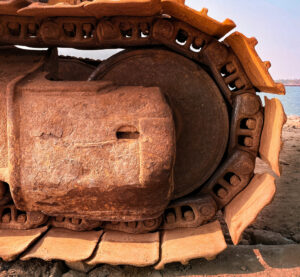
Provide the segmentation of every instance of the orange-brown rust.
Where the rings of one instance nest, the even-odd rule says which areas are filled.
[[[247,74],[252,83],[259,91],[277,94],[285,94],[285,88],[283,84],[279,83],[275,83],[268,71],[271,65],[270,62],[263,62],[258,55],[255,49],[255,45],[257,44],[257,40],[254,38],[248,38],[239,32],[235,32],[225,39],[225,41],[233,50],[239,59]]]
[[[115,1],[101,0],[97,0],[93,1],[82,1],[84,2],[75,1],[71,3],[60,1],[50,1],[47,4],[43,3],[33,3],[30,5],[19,10],[18,14],[25,16],[71,16],[80,16],[78,17],[94,16],[97,18],[108,16],[122,15],[131,16],[135,16],[138,12],[140,16],[149,16],[154,15],[159,13],[161,9],[161,5],[160,0],[119,0]]]
[[[102,62],[96,70],[92,77],[95,79],[100,79],[107,80],[119,85],[144,85],[148,87],[156,86],[161,88],[162,93],[166,95],[174,112],[174,118],[176,126],[176,159],[174,167],[174,197],[175,199],[185,196],[202,185],[211,175],[220,163],[227,145],[228,139],[229,120],[225,102],[210,76],[205,71],[192,61],[175,53],[166,50],[158,49],[149,49],[146,51],[140,49],[138,50],[124,52],[107,60]],[[210,122],[214,122],[213,126]]]
[[[286,122],[286,116],[282,105],[280,101],[276,98],[269,100],[266,96],[265,99],[264,122],[264,127],[262,133],[259,152],[262,159],[269,164],[272,170],[279,176],[281,175],[279,161],[279,155],[281,150],[282,144],[281,135],[283,126]]]
[[[211,196],[207,195],[195,195],[194,197],[190,197],[184,198],[171,202],[164,214],[164,220],[162,228],[168,230],[168,229],[185,228],[191,228],[200,226],[212,219],[213,219],[217,211],[217,206],[215,202]]]
[[[160,13],[161,9],[161,5],[160,0],[119,0],[115,1],[103,0],[97,0],[86,4],[85,9],[94,16],[98,18],[106,16],[123,15],[130,16],[134,16],[138,13],[140,17],[141,16],[151,16]]]
[[[0,230],[0,257],[5,261],[11,261],[15,259],[19,255],[22,253],[40,237],[48,228],[46,226],[41,228],[34,229],[28,230]]]
[[[229,18],[222,23],[209,17],[205,8],[199,12],[187,7],[184,0],[96,0],[90,1],[68,0],[29,1],[21,0],[0,0],[0,229],[13,229],[8,231],[0,230],[0,257],[10,261],[33,245],[21,259],[40,258],[47,260],[60,259],[69,262],[88,261],[92,263],[128,264],[142,266],[157,264],[158,269],[171,262],[188,263],[191,259],[203,257],[210,260],[227,247],[218,221],[206,224],[209,220],[215,220],[216,211],[225,207],[225,216],[234,244],[238,242],[242,232],[252,222],[263,207],[271,201],[275,191],[274,178],[268,175],[257,175],[252,180],[259,144],[261,157],[269,163],[278,175],[278,157],[281,143],[280,136],[285,117],[281,105],[276,101],[266,101],[265,119],[261,102],[255,92],[262,91],[284,94],[283,86],[274,82],[268,71],[270,63],[261,61],[254,49],[255,41],[235,32],[224,41],[218,40],[236,26]],[[127,49],[104,62],[60,57],[55,47],[87,49],[123,48]],[[13,45],[19,45],[50,48],[49,52],[17,50]],[[30,229],[47,224],[51,230],[35,243],[48,228],[20,231],[14,229]],[[265,122],[262,139],[261,135],[264,118]],[[19,235],[26,237],[13,239]]]
[[[0,15],[16,15],[18,10],[22,8],[27,6],[29,3],[29,1],[23,0],[3,0],[5,1],[0,1]]]
[[[63,215],[69,217],[87,217],[91,220],[138,220],[155,218],[162,214],[172,196],[173,187],[171,182],[174,157],[174,132],[172,114],[159,90],[155,88],[130,87],[124,88],[107,87],[107,83],[85,82],[67,83],[43,80],[41,75],[33,81],[18,88],[20,95],[17,102],[10,102],[8,107],[9,123],[9,145],[14,147],[9,148],[11,169],[9,184],[14,201],[19,209],[30,211],[40,211],[53,216]],[[7,99],[15,99],[17,91],[12,84],[7,87],[10,93]],[[23,117],[19,118],[13,110],[19,110]],[[131,201],[132,196],[140,200],[137,202]],[[136,131],[121,129],[127,126]],[[21,169],[18,165],[20,161],[23,165]],[[83,198],[90,199],[83,202]]]
[[[255,164],[255,156],[250,153],[243,151],[239,150],[235,150],[225,161],[213,175],[209,181],[205,184],[202,190],[202,193],[209,193],[213,197],[217,204],[218,208],[222,208],[228,204],[233,198],[236,195],[245,188],[248,184],[253,175]]]
[[[221,23],[215,20],[207,15],[208,10],[204,8],[199,12],[185,5],[180,1],[176,1],[164,0],[162,3],[162,7],[163,13],[167,14],[173,17],[181,20],[200,30],[209,35],[219,38],[223,37],[227,33],[233,29],[236,25],[232,20],[228,19]]]
[[[163,268],[165,264],[175,262],[181,262],[182,264],[186,264],[191,260],[197,258],[205,258],[209,260],[213,258],[221,252],[225,250],[227,246],[225,241],[223,235],[219,221],[215,221],[198,228],[183,229],[179,229],[163,231],[161,246],[161,259],[159,263],[154,267],[159,270]]]
[[[9,229],[20,230],[33,229],[38,227],[42,225],[47,222],[48,218],[46,215],[38,211],[36,212],[28,212],[18,211],[15,206],[16,205],[0,205],[0,229]]]
[[[144,234],[128,234],[120,232],[110,231],[104,233],[99,244],[94,256],[86,263],[93,265],[101,263],[115,265],[123,265],[127,264],[141,267],[146,266],[152,265],[158,262],[159,258],[160,241],[159,240],[159,232]]]
[[[102,234],[102,231],[76,232],[69,230],[58,228],[52,228],[26,253],[21,257],[21,260],[28,260],[34,258],[39,258],[47,261],[56,260],[64,260],[70,262],[82,261],[88,259],[92,254]]]
[[[263,208],[271,202],[274,196],[276,189],[275,182],[275,178],[267,173],[262,175],[255,175],[245,190],[241,192],[238,196],[231,201],[230,204],[225,207],[225,220],[228,226],[231,237],[234,244],[238,244],[241,238],[242,233],[248,226],[254,222],[257,216]]]
[[[18,9],[18,14],[24,16],[37,16],[35,17],[42,16],[46,17],[63,16],[67,15],[70,16],[83,17],[90,16],[90,13],[84,9],[85,2],[83,2],[73,5],[71,5],[67,3],[55,3],[52,5],[45,4],[43,3],[35,2],[19,10]]]
[[[245,93],[234,98],[233,105],[235,110],[235,114],[232,118],[231,127],[231,139],[229,143],[229,153],[237,149],[256,154],[258,150],[260,142],[261,137],[261,133],[264,121],[263,116],[263,109],[260,98],[256,95],[251,93]]]

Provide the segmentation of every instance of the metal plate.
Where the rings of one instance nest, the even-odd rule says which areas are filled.
[[[19,255],[25,251],[31,245],[49,228],[45,226],[41,228],[36,229],[24,230],[0,230],[0,258],[6,261],[11,261],[15,259]]]
[[[254,177],[246,189],[239,194],[232,200],[230,204],[225,207],[225,220],[228,226],[229,232],[233,242],[235,245],[238,244],[241,238],[242,234],[247,227],[254,222],[256,218],[263,208],[267,205],[273,200],[276,189],[275,181],[274,177],[268,174],[261,175],[255,175]]]
[[[34,258],[39,258],[47,261],[54,260],[62,260],[70,262],[75,262],[85,260],[89,258],[92,254],[103,232],[101,231],[80,232],[76,232],[59,228],[52,228],[25,254],[21,258],[21,260],[28,260]]]
[[[280,169],[279,158],[280,153],[282,146],[282,139],[281,137],[283,125],[286,123],[287,118],[284,111],[282,104],[279,99],[275,98],[269,100],[266,96],[265,99],[264,125],[262,134],[260,144],[259,154],[263,161],[267,162],[273,171],[279,176],[281,175]]]
[[[200,258],[205,258],[208,260],[213,259],[217,255],[226,249],[227,246],[225,241],[219,221],[216,221],[197,228],[181,229],[177,229],[164,231],[162,235],[161,248],[161,259],[159,263],[155,266],[155,269],[159,270],[163,269],[164,265],[169,263],[176,262],[180,262],[187,265],[190,260]]]
[[[128,87],[116,87],[106,82],[63,82],[46,80],[42,72],[30,76],[30,81],[15,87],[10,83],[7,90],[9,95],[20,95],[17,100],[8,103],[9,119],[9,161],[12,166],[9,169],[9,187],[17,209],[28,211],[39,211],[52,216],[74,217],[84,219],[106,221],[127,221],[146,220],[160,217],[171,199],[173,190],[172,175],[175,156],[175,135],[171,109],[158,88]]]
[[[155,264],[159,259],[160,242],[159,239],[159,232],[144,234],[127,234],[122,232],[110,231],[104,233],[99,244],[94,256],[86,263],[94,265],[99,264],[123,265],[127,264],[141,267],[142,266],[149,266]]]

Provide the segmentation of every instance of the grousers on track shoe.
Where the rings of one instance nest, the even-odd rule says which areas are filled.
[[[234,244],[238,243],[244,230],[273,198],[275,191],[274,178],[268,174],[254,175],[254,169],[257,156],[267,162],[276,174],[280,175],[278,160],[281,144],[281,130],[286,118],[281,103],[276,99],[266,100],[264,108],[256,91],[285,94],[284,86],[273,81],[268,71],[270,63],[261,61],[254,48],[256,40],[235,32],[222,41],[222,37],[236,26],[229,18],[221,23],[209,17],[206,8],[199,12],[187,7],[182,0],[57,1],[1,0],[0,5],[0,247],[0,257],[5,260],[39,258],[46,260],[59,259],[71,262],[80,261],[87,263],[129,264],[138,266],[155,265],[158,270],[168,263],[179,261],[185,263],[192,259],[202,257],[211,259],[227,247],[216,213],[222,211]],[[57,47],[67,47],[81,49],[100,49],[123,48],[124,50],[103,61],[58,56]],[[38,50],[22,49],[14,45],[42,48]]]

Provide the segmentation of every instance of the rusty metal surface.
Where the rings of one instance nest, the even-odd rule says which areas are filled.
[[[26,7],[29,3],[28,1],[24,0],[3,0],[5,1],[0,1],[0,14],[9,15],[16,15],[18,10],[19,10],[24,7]]]
[[[75,231],[89,231],[99,227],[102,225],[102,221],[94,221],[78,218],[71,218],[60,216],[56,216],[58,217],[52,217],[49,223],[51,226],[59,228],[63,228]]]
[[[283,142],[281,137],[283,126],[286,123],[287,119],[283,106],[279,99],[275,98],[269,100],[266,96],[265,99],[264,125],[261,137],[261,140],[259,149],[259,153],[262,160],[269,164],[270,168],[274,171],[277,176],[281,176],[281,170],[279,161],[279,157]]]
[[[248,38],[244,35],[238,32],[235,32],[226,38],[225,41],[233,50],[239,59],[248,76],[252,83],[259,91],[272,93],[277,94],[285,94],[285,88],[283,84],[279,83],[275,83],[268,71],[272,64],[269,61],[263,62],[258,55],[255,48],[258,42],[255,38]]]
[[[163,224],[161,228],[164,229],[189,228],[198,227],[202,225],[212,219],[215,215],[217,211],[217,206],[213,198],[207,195],[196,195],[191,197],[191,196],[177,200],[171,202],[164,214],[164,220]]]
[[[0,140],[0,165],[1,171],[0,169],[1,180],[7,182],[7,172],[2,168],[7,168],[8,164],[8,153],[7,130],[7,126],[6,122],[7,118],[6,97],[6,88],[9,82],[29,69],[45,55],[44,51],[25,52],[22,50],[11,47],[2,47],[0,50],[1,63],[0,64],[1,69],[0,82],[1,89],[0,92],[0,107],[1,105],[0,114],[1,115],[0,126],[1,133]]]
[[[0,207],[0,229],[11,229],[20,230],[33,229],[38,227],[44,224],[48,219],[48,217],[44,214],[40,212],[24,212],[16,209],[15,205],[5,205]]]
[[[22,163],[21,169],[15,166],[9,177],[12,196],[17,207],[22,210],[33,211],[40,211],[53,216],[63,215],[67,217],[75,216],[92,220],[132,220],[151,219],[161,215],[172,196],[173,187],[171,183],[174,157],[174,132],[172,114],[158,88],[127,87],[115,88],[104,82],[65,83],[45,80],[40,73],[29,82],[16,88],[8,84],[8,94],[15,98],[14,94],[19,92],[21,96],[16,103],[11,102],[8,107],[8,111],[18,109],[22,115],[21,119],[11,111],[10,120],[12,129],[9,142],[19,146],[19,153],[13,148],[10,162],[17,160]],[[140,200],[136,202],[130,201],[133,197]],[[83,198],[90,199],[82,203]]]
[[[160,217],[148,220],[141,221],[121,222],[105,222],[102,226],[104,230],[111,230],[123,232],[133,234],[139,234],[148,233],[157,230],[160,226],[162,222],[162,216],[160,216]]]
[[[192,27],[184,22],[171,19],[158,19],[153,26],[153,37],[164,45],[208,67],[213,77],[227,101],[231,104],[234,96],[242,92],[251,91],[254,93],[253,87],[249,81],[238,60],[229,48],[212,37]]]
[[[214,174],[208,182],[204,186],[201,190],[201,193],[209,193],[214,199],[217,203],[219,209],[223,207],[231,201],[241,190],[247,186],[251,178],[252,178],[255,165],[255,156],[247,152],[239,150],[236,150],[231,154]]]
[[[270,204],[274,197],[276,189],[275,181],[274,177],[266,173],[267,174],[255,175],[246,189],[241,192],[230,204],[226,206],[225,211],[225,220],[227,224],[232,240],[235,245],[238,244],[245,229],[252,223],[253,223],[260,212],[266,205]]]
[[[232,20],[228,19],[224,20],[223,22],[219,22],[208,16],[208,11],[205,7],[201,11],[197,11],[185,5],[181,5],[180,1],[167,0],[163,0],[162,5],[163,13],[167,14],[173,17],[183,21],[204,32],[214,37],[220,38],[224,36],[236,26]]]
[[[216,82],[227,99],[231,104],[232,96],[241,91],[249,90],[253,89],[240,63],[230,49],[212,37],[201,31],[194,28],[188,24],[174,19],[163,19],[155,17],[123,17],[117,16],[98,20],[93,17],[62,17],[41,19],[41,18],[9,16],[2,16],[0,19],[0,29],[1,36],[0,43],[12,44],[19,44],[44,47],[49,46],[75,47],[89,49],[122,48],[150,45],[164,45],[188,57],[209,67],[213,75]],[[224,73],[226,67],[230,69]]]
[[[59,60],[58,69],[58,80],[69,81],[75,80],[80,81],[86,81],[90,75],[95,69],[95,66],[85,63],[76,59],[70,58],[64,58]]]
[[[101,63],[89,79],[100,79],[112,81],[119,85],[136,85],[159,86],[167,96],[169,104],[174,112],[177,141],[177,153],[175,168],[175,198],[186,195],[193,190],[200,187],[213,172],[223,157],[227,141],[228,122],[226,109],[218,89],[200,67],[184,58],[165,50],[138,50],[118,55],[110,60]],[[40,205],[41,201],[37,201],[34,207],[26,206],[30,201],[34,203],[32,193],[26,192],[29,200],[26,204],[22,203],[24,199],[15,200],[18,208],[29,210],[41,210],[47,214],[59,218],[64,217],[63,221],[51,220],[53,225],[79,231],[90,229],[104,221],[116,220],[118,224],[106,223],[107,229],[120,230],[133,233],[145,232],[148,228],[141,228],[141,219],[145,219],[144,215],[139,218],[136,214],[130,217],[115,211],[115,216],[89,214],[82,210],[83,205],[78,203],[70,207],[61,200],[67,198],[56,196]],[[221,184],[213,184],[214,190],[209,190],[219,205],[223,205],[231,200],[242,188],[246,186],[251,176],[251,171],[247,176],[241,175],[239,165],[232,169],[232,161],[220,167],[226,169],[218,178],[224,178],[230,174],[234,184],[239,183],[238,187],[230,188],[229,194],[222,201],[215,196],[221,193],[214,188]],[[244,102],[245,107],[253,105],[250,99],[257,99],[249,89],[248,98],[245,94],[239,95],[239,91],[230,91],[229,99],[233,100],[235,115],[232,120],[231,142],[239,136],[237,125],[246,116],[253,115],[253,109],[249,112],[239,108],[240,99],[247,98]],[[238,64],[230,52],[217,67],[226,83],[236,80]],[[61,60],[59,66],[61,79],[71,80],[76,76],[69,73],[71,68],[76,68],[74,72],[84,71],[92,72],[93,67],[70,60]],[[172,228],[178,226],[183,227],[198,226],[214,216],[215,211],[212,203],[211,209],[212,213],[208,215],[208,218],[199,216],[195,207],[192,222],[178,220]],[[19,88],[23,95],[27,91],[34,91],[40,83],[47,87],[47,82],[42,74],[37,74],[36,83],[26,83]],[[213,42],[206,48],[204,57],[209,57],[214,50],[219,55],[226,53],[227,49]],[[47,92],[54,91],[69,91],[57,82],[48,82]],[[165,198],[164,207],[154,213],[148,205],[149,219],[157,219],[166,206],[170,198]],[[192,37],[197,35],[197,31],[184,24],[169,21],[177,27],[175,34],[183,27],[187,27],[192,33],[187,35]],[[46,140],[50,137],[60,138],[56,131],[63,132],[57,130],[39,131]],[[182,52],[188,56],[190,49],[184,48],[177,41],[178,52]],[[260,131],[259,126],[250,132],[255,138],[259,138]],[[193,76],[188,77],[185,84],[180,76],[188,76],[189,72],[194,72]],[[228,182],[223,183],[222,192],[229,190]],[[40,94],[39,107],[43,107],[45,100]],[[96,221],[94,225],[88,226],[86,219]],[[84,84],[85,89],[92,90],[93,85]],[[58,207],[51,207],[50,203],[55,199]],[[18,199],[18,195],[12,190],[14,199]],[[69,87],[73,89],[74,84],[69,81]],[[207,109],[197,110],[198,105]],[[158,227],[160,220],[151,227]],[[210,122],[216,122],[213,130]],[[256,155],[256,143],[252,152]],[[226,63],[225,71],[220,64]],[[240,86],[236,89],[244,89],[246,86]],[[24,119],[28,125],[31,119]],[[200,88],[206,93],[197,92]],[[38,126],[43,125],[42,121],[37,123]],[[199,129],[198,137],[194,131]],[[47,175],[45,175],[43,183],[47,180]],[[208,140],[199,143],[203,138]],[[42,207],[45,203],[49,208]],[[188,156],[191,162],[186,162]],[[194,112],[192,107],[192,103],[195,107]],[[128,202],[125,196],[124,203]],[[245,165],[243,158],[239,157],[242,161]],[[188,100],[183,100],[183,95]],[[260,104],[255,105],[260,109]],[[132,71],[135,74],[127,74]],[[200,120],[192,120],[196,117]],[[172,224],[165,228],[171,228]],[[227,64],[228,59],[232,61]],[[170,77],[166,76],[167,71]],[[217,134],[220,139],[216,139]],[[190,199],[191,204],[194,199]],[[60,210],[64,210],[63,215]],[[213,136],[214,140],[209,139]]]
[[[100,261],[113,264],[126,263],[141,266],[156,263],[162,251],[157,269],[170,262],[179,261],[185,263],[194,258],[205,257],[209,259],[226,248],[219,222],[204,224],[213,219],[217,210],[237,202],[234,214],[248,214],[243,209],[243,194],[252,188],[247,186],[252,177],[263,124],[263,109],[255,91],[265,89],[276,92],[282,87],[274,83],[267,70],[269,63],[262,64],[250,42],[242,41],[247,47],[237,46],[232,34],[224,43],[217,40],[234,26],[233,21],[218,22],[208,17],[206,8],[199,13],[184,5],[184,1],[135,0],[67,2],[49,0],[47,4],[15,0],[0,2],[0,139],[0,229],[30,229],[46,223],[53,228],[22,258],[62,259],[68,261],[77,261],[90,258],[103,232],[83,232],[94,229],[115,230],[123,232],[119,239],[105,240],[106,254]],[[4,45],[17,45],[41,47],[67,47],[85,49],[130,48],[137,47],[142,49],[122,52],[104,62],[91,63],[70,58],[63,59],[56,56],[57,52],[25,51]],[[138,253],[125,258],[122,251],[110,257],[113,243],[127,251],[126,245],[145,251],[145,257],[136,258]],[[157,239],[147,245],[140,233],[152,232],[163,228],[161,249]],[[248,224],[249,218],[234,217],[238,224],[232,231]],[[35,240],[24,240],[26,248],[16,249],[21,253]],[[13,252],[4,254],[13,259],[17,255]],[[250,206],[249,213],[257,210]],[[196,248],[195,243],[204,246]]]
[[[41,16],[41,15],[49,17],[62,16],[75,16],[77,17],[94,16],[98,18],[109,16],[119,15],[134,16],[138,13],[140,13],[140,16],[146,16],[158,14],[161,12],[161,5],[160,0],[119,0],[109,1],[105,0],[87,1],[69,1],[69,3],[66,1],[51,1],[51,0],[47,3],[32,3],[26,7],[25,7],[17,12],[24,16]]]
[[[143,50],[130,51],[121,53],[101,63],[90,79],[98,79],[110,81],[119,85],[131,85],[158,86],[166,96],[174,113],[177,140],[176,143],[176,160],[174,170],[174,198],[178,198],[186,195],[202,185],[210,176],[221,162],[228,142],[228,137],[229,121],[227,108],[219,90],[209,75],[205,72],[201,66],[197,65],[188,59],[171,52],[164,49],[149,49]],[[210,122],[214,122],[213,126]]]
[[[6,261],[11,261],[15,260],[17,256],[21,254],[33,244],[34,244],[41,235],[47,231],[48,227],[44,225],[44,227],[34,229],[26,230],[10,230],[0,229],[0,258]]]
[[[162,237],[161,248],[161,258],[159,263],[155,267],[155,269],[159,270],[163,269],[165,264],[175,262],[180,262],[185,265],[191,260],[197,258],[206,258],[207,260],[214,259],[218,254],[226,249],[227,245],[224,238],[220,224],[217,220],[213,222],[205,225],[198,228],[180,229],[169,230],[163,231]]]
[[[47,261],[56,260],[63,260],[69,262],[73,262],[82,261],[90,258],[94,251],[102,235],[103,231],[77,232],[60,228],[51,228],[33,247],[29,249],[29,251],[22,255],[21,260],[28,260],[34,258],[39,258]]]
[[[244,93],[235,97],[233,103],[233,113],[231,121],[231,132],[229,145],[228,150],[230,154],[237,149],[238,149],[252,153],[256,156],[258,151],[263,124],[263,110],[260,98],[256,95],[248,93]]]
[[[140,267],[153,265],[159,261],[160,251],[160,236],[159,232],[144,234],[128,234],[120,232],[112,231],[106,231],[103,235],[99,243],[94,255],[86,263],[93,265],[101,263],[116,265],[132,265]]]
[[[103,0],[91,1],[56,1],[48,0],[45,3],[21,0],[10,0],[0,4],[2,4],[3,14],[15,14],[17,13],[23,16],[42,17],[70,16],[83,17],[90,17],[94,16],[97,18],[108,16],[122,15],[131,16],[151,16],[157,14],[165,14],[186,22],[200,30],[214,37],[221,38],[227,33],[235,27],[235,25],[233,21],[229,19],[224,20],[224,22],[219,22],[207,15],[208,10],[204,8],[199,12],[185,5],[183,1],[165,0],[162,1],[158,0],[129,0],[107,1]]]
[[[246,93],[236,95],[233,99],[233,108],[231,116],[231,126],[227,157],[223,163],[202,188],[200,188],[201,193],[209,193],[218,204],[218,208],[222,208],[226,205],[241,191],[247,186],[251,178],[252,178],[255,165],[255,159],[258,154],[258,151],[263,124],[263,110],[260,98],[251,92],[244,92]]]

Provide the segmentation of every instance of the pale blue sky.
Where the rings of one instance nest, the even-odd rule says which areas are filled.
[[[226,18],[232,19],[238,25],[235,29],[250,37],[254,36],[258,39],[259,43],[256,47],[257,51],[263,60],[270,60],[272,64],[270,71],[274,78],[300,78],[300,0],[209,0],[186,0],[187,5],[195,9],[200,10],[204,7],[209,9],[208,15],[222,21]]]

